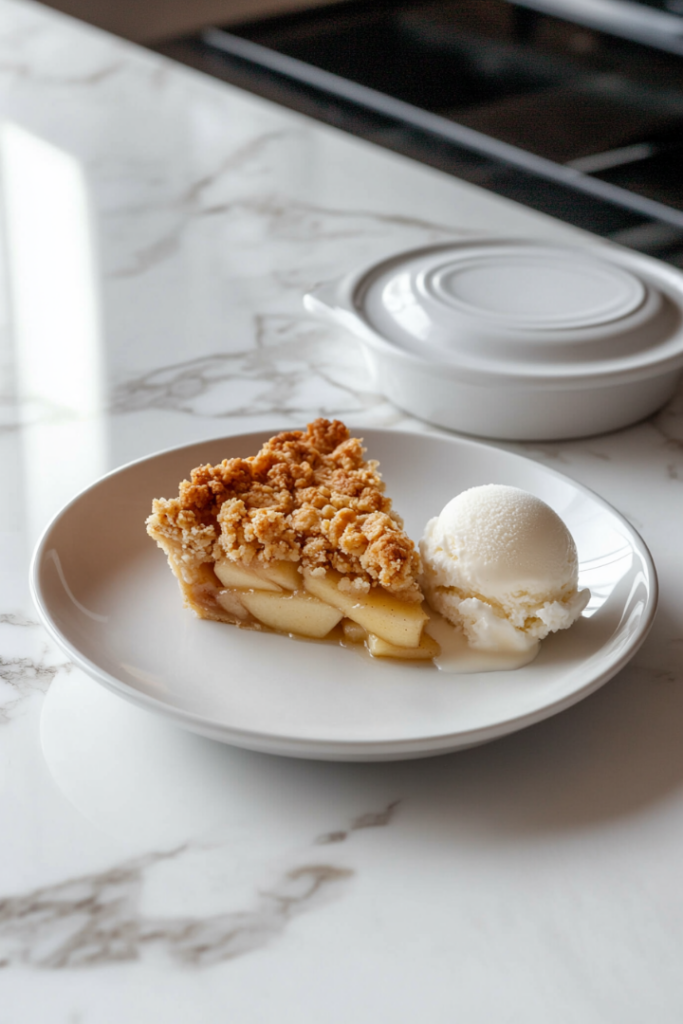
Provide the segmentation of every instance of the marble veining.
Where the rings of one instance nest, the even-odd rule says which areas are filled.
[[[291,919],[332,895],[329,891],[352,877],[353,871],[327,864],[305,864],[286,872],[271,890],[257,894],[250,909],[198,919],[175,917],[169,919],[140,916],[136,908],[146,869],[161,860],[179,855],[182,851],[152,855],[104,872],[41,889],[23,896],[0,900],[0,968],[16,962],[40,968],[80,968],[138,959],[146,948],[159,945],[174,961],[187,966],[205,967],[249,953],[269,943],[282,933]]]
[[[6,625],[22,627],[38,628],[42,628],[39,622],[33,619],[28,618],[22,612],[9,612],[7,613],[0,613],[0,625]]]
[[[396,809],[402,801],[397,800],[391,802],[382,811],[366,813],[354,819],[348,828],[344,830],[334,830],[319,836],[315,842],[319,845],[326,845],[343,842],[348,839],[351,833],[359,830],[386,826],[391,823]]]
[[[13,63],[7,62],[0,63],[0,73],[28,79],[35,84],[43,86],[94,86],[114,75],[120,73],[125,66],[123,62],[117,61],[108,66],[93,71],[78,75],[68,74],[42,74],[38,72],[30,64],[17,62]]]
[[[8,725],[17,714],[22,712],[28,699],[37,694],[44,693],[58,672],[70,671],[71,665],[57,650],[44,629],[38,622],[19,611],[0,614],[0,719],[0,725]]]
[[[307,320],[275,316],[254,317],[255,348],[236,353],[216,353],[158,369],[122,383],[115,389],[112,399],[112,412],[121,413],[157,408],[212,418],[242,418],[263,414],[305,417],[314,410],[317,415],[337,415],[350,412],[369,411],[386,404],[385,399],[369,388],[361,354],[353,339],[332,337],[323,329]]]
[[[223,244],[220,237],[227,232],[243,236],[269,237],[274,255],[256,268],[251,244],[244,247],[242,268],[239,252],[221,254],[221,261],[234,262],[237,273],[247,272],[251,279],[250,288],[261,292],[268,303],[277,302],[281,309],[301,308],[302,294],[364,261],[379,242],[378,255],[393,248],[407,248],[452,239],[454,234],[463,235],[462,231],[405,217],[373,214],[367,211],[328,208],[289,199],[277,194],[233,197],[213,204],[204,195],[225,177],[228,183],[222,188],[233,191],[232,175],[249,179],[250,167],[240,167],[241,160],[231,156],[215,174],[189,185],[181,196],[169,198],[166,208],[153,198],[136,210],[113,210],[108,214],[111,223],[126,234],[133,219],[139,233],[141,221],[145,228],[145,245],[117,246],[122,252],[105,253],[104,277],[113,284],[132,279],[137,280],[182,257],[185,250],[198,237],[207,238],[213,246]],[[249,156],[266,146],[269,139],[255,141],[249,149]],[[344,264],[339,268],[339,244],[348,249]]]
[[[44,969],[79,968],[139,959],[149,947],[158,947],[173,960],[187,967],[208,967],[259,949],[281,936],[293,918],[339,897],[356,872],[351,868],[314,859],[295,864],[255,891],[249,908],[203,916],[153,916],[141,911],[140,904],[148,872],[163,862],[180,859],[197,845],[185,844],[169,851],[154,852],[105,870],[34,890],[22,895],[0,898],[0,968],[16,963]],[[338,829],[317,838],[313,845],[326,845],[341,842],[359,830],[387,827],[400,801],[394,801],[382,810],[367,812],[355,818],[347,829]]]

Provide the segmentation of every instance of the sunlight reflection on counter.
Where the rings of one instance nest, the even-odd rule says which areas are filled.
[[[0,135],[6,259],[14,353],[14,368],[20,423],[28,538],[31,544],[50,516],[75,494],[105,472],[107,460],[105,426],[100,415],[104,402],[101,324],[95,247],[87,184],[82,165],[74,157],[12,123],[3,124]]]

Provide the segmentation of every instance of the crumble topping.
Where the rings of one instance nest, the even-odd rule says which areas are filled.
[[[284,432],[271,438],[254,457],[225,460],[217,466],[205,465],[192,470],[191,479],[182,481],[178,498],[155,500],[146,528],[190,584],[202,565],[226,557],[238,563],[267,565],[280,559],[296,562],[322,576],[328,567],[354,579],[343,580],[344,587],[364,594],[377,583],[406,601],[422,601],[422,595],[416,579],[420,570],[419,556],[384,492],[376,461],[364,461],[361,439],[352,438],[342,422],[317,419],[303,431]]]
[[[338,589],[343,592],[354,594],[364,594],[368,593],[370,589],[370,585],[368,581],[360,577],[355,577],[351,579],[345,575],[339,580]]]

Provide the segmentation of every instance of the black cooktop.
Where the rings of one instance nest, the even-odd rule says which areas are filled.
[[[593,232],[683,266],[683,0],[518,0],[350,0],[229,28],[216,27],[160,47],[162,52],[272,99]]]

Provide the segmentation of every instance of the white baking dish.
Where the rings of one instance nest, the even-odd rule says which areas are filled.
[[[344,326],[361,339],[376,388],[403,410],[442,427],[490,438],[539,440],[586,436],[619,428],[650,415],[673,395],[683,366],[683,273],[647,256],[603,244],[582,248],[531,241],[482,239],[408,251],[362,269],[304,296],[307,310]]]

